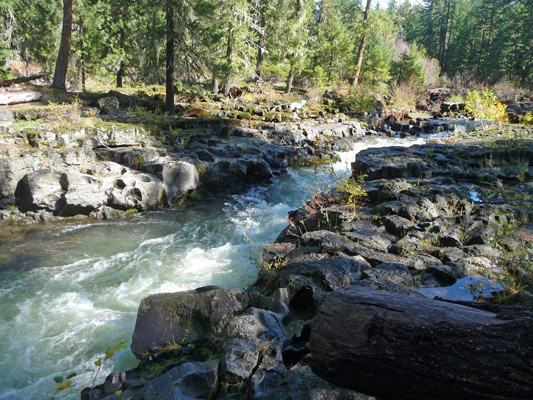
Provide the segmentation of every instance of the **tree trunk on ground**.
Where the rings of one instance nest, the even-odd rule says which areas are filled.
[[[55,68],[53,81],[51,87],[66,90],[66,79],[68,67],[68,62],[71,42],[72,26],[72,0],[63,0],[63,23],[61,41]]]
[[[291,61],[291,65],[289,75],[287,80],[285,93],[288,94],[290,94],[291,93],[294,76],[294,67]]]
[[[165,111],[171,114],[175,112],[174,93],[174,51],[175,53],[174,44],[174,10],[171,0],[167,0],[166,19],[167,17],[167,32],[166,55],[166,94]]]
[[[366,45],[367,37],[367,32],[365,31],[361,40],[358,52],[356,66],[357,64],[356,74],[354,78],[354,85],[357,86],[359,81],[363,59],[364,51]],[[363,25],[366,30],[366,25],[368,18],[369,10],[371,6],[371,0],[367,0],[363,21]]]
[[[317,375],[337,385],[386,399],[467,399],[472,400],[533,399],[533,313],[503,313],[497,314],[468,307],[412,296],[401,295],[349,285],[329,295],[320,307],[314,320],[310,343],[312,361],[311,366]]]

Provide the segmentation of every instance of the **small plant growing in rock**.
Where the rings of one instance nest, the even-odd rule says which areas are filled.
[[[355,209],[355,208],[363,203],[367,197],[367,193],[362,186],[363,182],[364,184],[365,175],[360,175],[357,179],[349,178],[339,178],[340,185],[335,188],[336,191],[344,195],[344,201]]]

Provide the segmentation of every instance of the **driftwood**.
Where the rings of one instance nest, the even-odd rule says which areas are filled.
[[[353,286],[349,286],[331,293],[321,305],[315,318],[310,340],[312,367],[317,375],[339,386],[387,399],[533,399],[533,319],[530,315],[517,313],[518,317],[514,319],[460,305],[417,297],[400,295]]]
[[[14,84],[29,82],[35,80],[40,79],[44,77],[44,74],[41,74],[37,75],[33,75],[29,77],[24,77],[8,80],[0,81],[0,87],[8,87]]]

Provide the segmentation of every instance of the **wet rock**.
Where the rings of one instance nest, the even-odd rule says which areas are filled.
[[[362,278],[365,279],[383,280],[388,281],[396,285],[405,286],[409,287],[413,285],[413,280],[411,274],[406,266],[402,264],[384,263],[379,265],[369,270],[365,270],[363,273]]]
[[[428,268],[427,272],[431,274],[435,277],[438,282],[440,286],[451,286],[457,281],[458,277],[457,270],[454,266],[446,265],[435,265]]]
[[[173,343],[184,345],[200,341],[211,335],[218,329],[231,317],[241,312],[247,307],[249,299],[247,294],[234,290],[226,290],[213,286],[208,286],[189,291],[174,293],[167,293],[152,295],[142,300],[140,304],[131,347],[134,354],[140,358],[146,357],[149,353],[156,352]]]
[[[218,386],[218,378],[219,360],[214,360],[201,363],[199,362],[188,362],[180,365],[174,368],[148,383],[143,391],[143,398],[157,400],[174,400],[178,399],[185,400],[202,399],[209,400],[215,397]]]

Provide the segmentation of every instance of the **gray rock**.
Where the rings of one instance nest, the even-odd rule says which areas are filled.
[[[56,215],[63,216],[72,216],[80,214],[88,216],[91,212],[105,204],[107,200],[107,196],[101,187],[101,182],[96,178],[88,175],[73,171],[67,171],[62,176],[62,189],[67,191],[61,195],[60,199],[56,205]]]
[[[445,265],[435,265],[427,269],[427,272],[431,274],[435,277],[438,282],[440,286],[448,286],[452,285],[456,282],[458,277],[457,270],[455,266]]]
[[[183,161],[176,161],[178,162],[166,163],[164,164],[162,174],[162,179],[166,192],[169,205],[177,205],[183,197],[188,193],[196,190],[200,182],[197,168],[193,164]]]
[[[167,293],[152,295],[142,300],[139,307],[135,329],[133,334],[131,347],[134,354],[141,358],[173,343],[185,345],[202,340],[220,330],[228,319],[247,308],[249,299],[247,294],[234,289],[226,290],[213,286],[209,286],[189,291],[174,293]]]
[[[413,224],[411,221],[397,215],[393,215],[389,216],[382,217],[382,222],[383,222],[387,231],[392,234],[397,235],[404,236],[408,230],[412,228]]]
[[[175,367],[164,374],[153,380],[148,382],[144,390],[143,398],[154,400],[196,400],[200,399],[205,400],[209,400],[214,398],[216,394],[218,386],[218,378],[219,360],[213,360],[205,362],[188,362]]]
[[[26,108],[28,109],[24,109],[16,111],[15,114],[16,119],[20,120],[31,121],[38,119],[40,116],[40,112],[39,108]],[[0,119],[1,121],[1,116]]]
[[[31,211],[44,210],[52,212],[56,210],[56,206],[62,195],[67,189],[65,174],[59,171],[55,171],[48,169],[42,169],[26,175],[25,175],[19,183],[15,192],[16,202],[22,212]]]
[[[7,126],[11,124],[15,118],[14,112],[13,112],[9,110],[0,110],[0,126]]]
[[[439,250],[439,258],[445,263],[454,263],[459,260],[466,256],[465,255],[465,254],[461,249],[453,247],[447,247]]]
[[[116,97],[110,96],[111,97],[106,97],[99,99],[97,103],[97,107],[99,108],[101,114],[105,114],[112,115],[116,114],[120,106],[118,99]]]
[[[413,285],[413,279],[411,274],[406,266],[402,264],[387,263],[383,263],[378,265],[372,269],[364,271],[362,278],[365,279],[370,278],[376,280],[385,280],[397,285],[405,286],[409,287]]]
[[[162,182],[155,176],[151,174],[138,172],[122,167],[124,170],[117,179],[113,174],[111,178],[114,182],[111,187],[106,190],[109,192],[109,205],[126,210],[134,208],[144,210],[153,208],[162,205],[164,196],[165,189]],[[108,180],[106,187],[110,184]]]
[[[263,244],[263,262],[270,262],[274,261],[278,259],[282,259],[290,252],[295,249],[295,245],[290,243],[276,243],[272,244]]]
[[[233,318],[227,323],[224,329],[224,338],[241,339],[251,343],[258,343],[278,340],[284,337],[284,332],[278,315],[272,312],[252,307],[240,315]]]
[[[226,341],[224,345],[223,356],[220,374],[222,380],[226,383],[237,383],[249,379],[258,362],[260,353],[260,349],[257,343],[253,343],[242,339],[231,339],[233,340]]]
[[[315,279],[319,285],[323,285],[326,291],[336,290],[338,288],[352,284],[358,280],[363,272],[370,268],[370,264],[362,257],[332,256],[334,257],[325,258],[313,261],[305,262],[301,261],[287,264],[283,267],[279,274],[281,280],[284,276],[291,275],[297,275],[304,276]]]
[[[353,242],[335,233],[328,231],[322,230],[304,233],[299,239],[300,245],[305,246],[319,246],[322,251],[332,253],[332,252],[341,251],[352,248],[353,246]]]
[[[258,379],[253,379],[253,398],[257,400],[375,400],[375,398],[333,385],[315,375],[309,365],[309,356],[306,356],[295,366],[289,370],[277,370],[270,374],[264,374]]]

